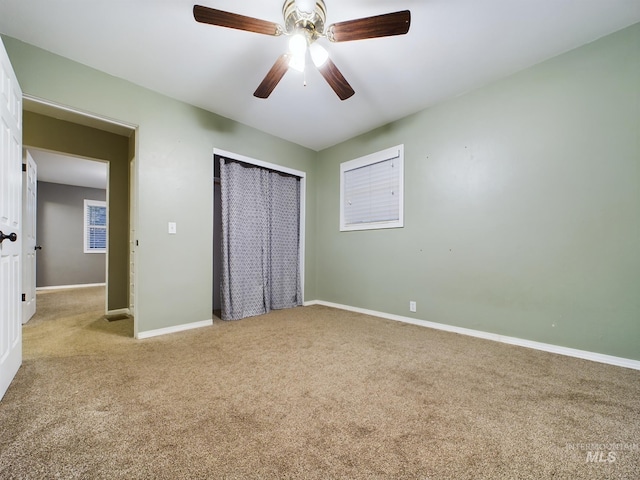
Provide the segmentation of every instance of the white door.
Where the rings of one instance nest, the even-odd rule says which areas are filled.
[[[21,175],[22,153],[22,132],[21,128],[22,106],[22,94],[4,46],[0,39],[0,229],[2,233],[0,247],[0,399],[4,395],[22,362],[22,321],[21,246],[21,221],[22,179]]]
[[[24,297],[22,307],[23,311],[22,320],[23,325],[36,313],[36,225],[37,203],[37,166],[30,153],[27,150],[22,177],[23,182],[22,213],[22,241],[23,281],[22,281]]]

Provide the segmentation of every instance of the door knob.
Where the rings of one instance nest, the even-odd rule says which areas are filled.
[[[7,235],[0,231],[0,244],[6,239],[10,240],[11,242],[15,242],[17,239],[17,235],[16,233],[12,233]]]
[[[38,251],[36,250],[41,250],[42,248],[42,246],[38,246],[40,245],[36,246],[35,245],[34,250]]]

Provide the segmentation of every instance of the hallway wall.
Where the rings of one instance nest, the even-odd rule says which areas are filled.
[[[90,158],[109,161],[109,259],[107,277],[108,311],[129,308],[129,167],[130,154],[129,147],[130,139],[127,137],[32,112],[25,111],[23,119],[23,145],[58,152]]]
[[[38,182],[37,211],[37,244],[43,247],[37,252],[36,271],[36,287],[104,283],[106,279],[105,253],[84,253],[83,237],[84,221],[84,199],[106,201],[106,190],[45,182]]]

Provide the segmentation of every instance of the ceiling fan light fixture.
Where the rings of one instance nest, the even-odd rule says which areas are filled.
[[[302,73],[303,73],[305,69],[306,59],[306,52],[302,54],[294,54],[290,55],[289,63],[289,67]]]
[[[306,36],[302,33],[298,32],[291,36],[289,43],[289,50],[293,56],[302,56],[306,53],[307,45],[308,45]]]
[[[291,37],[289,44],[290,50],[278,58],[254,93],[257,98],[268,98],[289,68],[304,72],[307,50],[320,73],[341,100],[349,99],[355,92],[330,58],[327,51],[314,43],[321,38],[326,38],[332,42],[341,42],[408,34],[411,22],[411,12],[407,10],[344,21],[332,24],[325,28],[326,14],[325,0],[284,0],[283,9],[284,26],[256,18],[194,4],[193,12],[196,22],[273,36],[286,35]]]
[[[299,31],[292,35],[289,41],[289,48],[290,56],[289,67],[304,73],[306,60],[306,56],[308,45],[308,41],[306,36],[303,31]]]
[[[325,64],[329,56],[327,50],[317,43],[313,43],[309,48],[310,54],[314,65],[318,68]]]

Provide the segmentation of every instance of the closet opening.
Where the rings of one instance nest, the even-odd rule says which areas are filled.
[[[213,312],[216,317],[225,320],[234,320],[266,313],[273,309],[289,308],[302,305],[304,298],[304,253],[306,173],[225,151],[214,149],[213,240]]]

